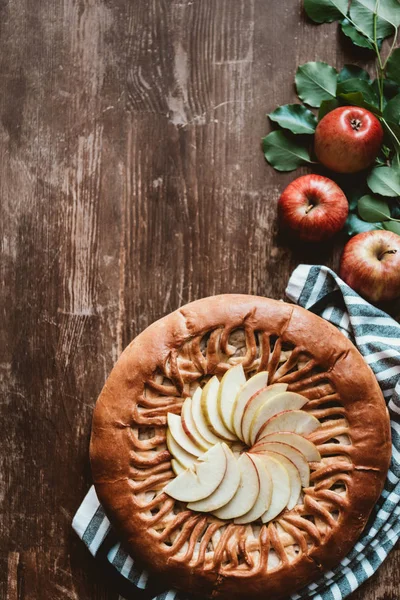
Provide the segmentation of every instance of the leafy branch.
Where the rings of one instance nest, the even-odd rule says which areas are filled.
[[[349,199],[350,209],[347,230],[350,235],[370,229],[383,228],[400,233],[400,48],[396,48],[400,23],[400,0],[340,0],[304,0],[304,7],[307,14],[316,24],[338,22],[342,32],[355,45],[375,54],[375,79],[371,80],[369,73],[356,65],[346,65],[339,71],[324,62],[309,62],[298,67],[295,78],[296,91],[303,104],[290,104],[278,107],[268,117],[279,129],[268,134],[263,140],[263,148],[266,160],[278,171],[290,171],[300,166],[310,166],[316,163],[313,157],[313,136],[318,122],[329,112],[339,106],[352,105],[361,107],[373,112],[381,122],[385,135],[383,145],[374,165],[364,177],[362,182],[357,181],[357,190],[352,189],[352,181],[340,181]],[[384,58],[383,41],[392,38],[388,51]],[[318,108],[318,119],[312,110]]]

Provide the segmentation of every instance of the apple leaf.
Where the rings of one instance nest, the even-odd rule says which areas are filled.
[[[342,19],[343,16],[346,16],[348,7],[348,0],[304,0],[304,7],[307,14],[315,23],[328,23]]]
[[[377,7],[378,18],[376,20],[376,37],[383,40],[394,33],[394,25],[391,20],[388,20],[388,12],[382,9],[383,2],[379,3],[375,0],[352,0],[350,8],[350,18],[355,24],[357,30],[371,40],[374,40],[374,16],[376,8]],[[392,3],[394,0],[384,0]]]
[[[359,215],[363,220],[367,222],[372,223],[379,221],[390,219],[390,209],[388,204],[383,200],[370,195],[366,195],[359,199],[358,204],[358,211]]]
[[[337,70],[326,63],[322,62],[309,62],[299,66],[296,73],[295,80],[298,96],[307,104],[314,107],[320,107],[322,101],[332,99],[336,97],[337,77]]]
[[[338,83],[337,90],[337,95],[339,96],[345,94],[356,92],[361,92],[363,96],[364,101],[368,104],[378,107],[379,100],[374,90],[371,86],[369,82],[362,79],[352,78]]]
[[[349,236],[353,236],[359,233],[378,229],[382,229],[382,225],[379,223],[368,223],[359,218],[355,213],[350,213],[346,221],[344,229]]]
[[[396,235],[400,235],[400,222],[392,221],[387,221],[383,223],[383,225],[384,229],[392,232],[398,234]]]
[[[318,114],[318,119],[319,121],[327,114],[338,107],[339,103],[337,99],[335,98],[336,99],[328,100],[324,100],[321,104]]]
[[[390,100],[387,104],[383,112],[383,116],[387,121],[399,124],[400,122],[400,93]]]
[[[302,165],[312,163],[308,150],[294,136],[290,136],[282,131],[273,131],[263,139],[263,149],[266,160],[278,171],[291,171]]]
[[[296,134],[314,134],[317,123],[317,120],[314,114],[304,106],[300,104],[287,104],[279,107],[268,115],[271,120],[277,123],[283,128],[287,129]]]
[[[378,3],[377,10],[378,15],[390,23],[395,27],[398,27],[400,24],[400,4],[398,0],[382,0]]]
[[[370,77],[369,73],[360,67],[356,65],[346,64],[339,73],[338,78],[338,84],[348,80],[356,79],[363,80],[368,82],[370,81]]]
[[[400,48],[398,48],[393,51],[387,62],[386,73],[388,78],[399,84],[400,84]]]
[[[373,42],[364,35],[357,30],[348,20],[349,19],[344,19],[341,23],[341,29],[346,37],[350,38],[353,43],[357,46],[368,49],[372,50],[374,49]]]
[[[392,197],[395,196],[400,196],[400,170],[392,167],[375,167],[371,172],[367,179],[367,183],[372,192],[384,196]]]
[[[370,111],[377,116],[381,116],[381,111],[375,106],[365,101],[362,92],[351,92],[347,93],[341,93],[338,97],[341,101],[347,105],[352,105],[365,108]]]
[[[349,209],[351,212],[355,212],[358,206],[358,202],[361,197],[365,195],[366,190],[366,186],[362,185],[362,187],[352,184],[354,185],[350,185],[349,189],[344,189],[344,191],[348,200],[349,205]],[[343,183],[341,187],[343,188]]]

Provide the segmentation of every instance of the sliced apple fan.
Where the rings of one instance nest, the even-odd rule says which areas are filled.
[[[221,519],[233,519],[235,523],[244,524],[260,519],[265,523],[273,519],[286,508],[290,510],[298,503],[302,488],[309,486],[310,472],[309,462],[317,462],[322,459],[315,445],[305,437],[320,426],[319,420],[302,410],[308,399],[299,394],[287,391],[287,384],[277,383],[268,386],[268,372],[260,372],[246,380],[242,364],[229,369],[219,382],[217,376],[212,377],[203,388],[198,387],[192,397],[184,401],[180,416],[168,412],[167,447],[172,456],[171,465],[176,477],[167,484],[164,491],[174,499],[188,503],[188,508],[194,511],[209,512]]]

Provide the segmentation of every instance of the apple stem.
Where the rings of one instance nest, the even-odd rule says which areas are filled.
[[[355,119],[351,119],[350,123],[352,127],[355,131],[357,131],[361,128],[362,124],[361,120],[354,118]]]
[[[308,214],[314,207],[314,205],[312,204],[308,204],[310,205],[306,208],[305,213],[306,214]]]
[[[396,254],[397,252],[397,250],[395,249],[390,249],[392,250],[387,250],[382,253],[378,256],[378,260],[381,261],[386,254]]]

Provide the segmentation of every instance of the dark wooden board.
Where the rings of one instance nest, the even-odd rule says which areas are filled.
[[[0,371],[2,385],[0,495],[0,598],[8,600],[117,600],[117,581],[91,557],[71,530],[71,520],[90,483],[88,444],[93,405],[106,377],[124,346],[151,322],[192,299],[221,292],[247,292],[281,298],[291,271],[300,261],[322,261],[335,269],[343,242],[340,238],[317,252],[291,246],[277,237],[276,204],[280,192],[294,174],[279,175],[266,165],[260,150],[260,138],[267,130],[266,113],[279,104],[295,100],[292,82],[297,64],[311,60],[324,60],[339,66],[353,58],[361,64],[365,55],[352,55],[333,25],[317,27],[306,21],[299,1],[233,0],[0,0],[0,71],[1,319]],[[355,595],[352,600],[399,600],[400,550],[394,551],[378,574]]]

